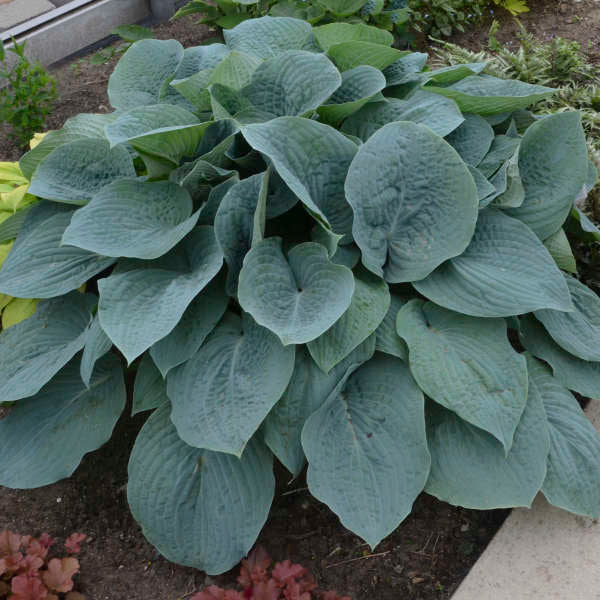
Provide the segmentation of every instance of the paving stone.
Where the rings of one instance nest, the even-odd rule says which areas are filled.
[[[49,11],[54,9],[56,6],[47,0],[12,0],[7,3],[0,3],[0,30],[8,29],[18,24]]]
[[[457,600],[600,600],[600,521],[573,515],[549,505],[540,493],[531,509],[514,509],[452,598]],[[600,432],[600,401],[593,399],[588,407],[587,415]]]

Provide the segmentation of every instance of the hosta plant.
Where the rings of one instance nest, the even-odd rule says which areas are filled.
[[[390,31],[407,23],[411,13],[406,0],[217,0],[214,4],[199,0],[192,0],[176,12],[174,19],[198,13],[203,16],[199,23],[230,29],[248,19],[268,15],[278,17],[288,17],[306,20],[311,23],[350,22],[354,23],[364,21]]]
[[[579,113],[568,112],[536,118],[526,107],[553,93],[546,87],[481,75],[484,63],[426,70],[427,55],[394,50],[390,33],[362,25],[336,24],[314,27],[300,19],[263,17],[224,32],[226,43],[183,49],[177,41],[141,40],[128,49],[109,80],[110,115],[78,115],[23,157],[20,166],[40,201],[31,209],[0,272],[0,293],[42,299],[34,316],[0,334],[0,398],[15,404],[0,424],[0,485],[21,488],[40,487],[72,474],[84,454],[106,442],[125,406],[124,364],[136,369],[132,411],[152,411],[134,445],[129,464],[128,501],[147,538],[169,559],[216,573],[229,569],[250,550],[267,517],[274,493],[274,456],[296,477],[308,461],[308,489],[338,515],[344,525],[374,547],[401,523],[422,490],[448,502],[478,509],[529,505],[540,490],[552,504],[582,515],[600,515],[600,440],[571,391],[596,398],[600,387],[600,299],[579,281],[564,227],[594,236],[594,226],[573,206],[598,177],[588,159]]]
[[[15,237],[28,211],[37,198],[28,193],[29,181],[20,170],[18,163],[0,162],[0,269],[11,248]],[[1,329],[5,329],[29,317],[35,310],[37,303],[37,299],[30,299],[14,298],[10,295],[0,294]],[[38,134],[31,142],[31,147],[35,147],[42,137]]]

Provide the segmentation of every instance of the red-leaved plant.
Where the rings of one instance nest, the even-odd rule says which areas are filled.
[[[262,547],[256,547],[242,563],[241,570],[238,582],[243,589],[242,591],[226,590],[216,586],[211,586],[193,596],[190,600],[340,600],[351,600],[350,596],[340,596],[336,591],[328,591],[324,592],[318,590],[313,576],[303,567],[288,560],[276,563],[269,573],[272,560]]]
[[[66,600],[84,600],[84,596],[72,591],[74,586],[73,577],[79,570],[79,561],[71,556],[62,558],[49,556],[51,546],[56,542],[46,532],[37,539],[30,536],[21,536],[5,529],[0,534],[0,599],[15,600],[58,600],[62,597]],[[81,549],[80,545],[86,538],[85,534],[74,533],[66,540],[64,545],[68,554],[77,554]]]

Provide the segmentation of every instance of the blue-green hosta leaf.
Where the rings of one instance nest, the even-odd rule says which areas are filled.
[[[28,191],[35,196],[69,204],[84,205],[104,186],[119,179],[136,177],[136,172],[131,158],[127,150],[121,146],[111,148],[108,141],[99,139],[85,139],[62,145],[49,154],[36,170]]]
[[[91,325],[87,332],[80,367],[80,375],[85,384],[89,387],[92,375],[97,361],[105,355],[112,347],[112,342],[101,328],[97,314],[93,320]]]
[[[363,253],[362,262],[368,269],[392,283],[414,281],[425,277],[444,261],[463,252],[473,236],[478,210],[477,190],[467,167],[450,145],[426,127],[409,122],[400,122],[387,124],[360,147],[350,167],[345,185],[347,199],[354,212],[353,236]]]
[[[238,52],[231,52],[214,70],[210,77],[209,83],[219,83],[227,86],[235,90],[240,90],[246,85],[250,83],[253,74],[263,61],[255,56]]]
[[[428,59],[428,55],[424,53],[414,52],[402,57],[383,70],[383,73],[386,78],[387,86],[394,86],[420,80],[420,74],[424,67]]]
[[[538,389],[531,385],[523,414],[514,434],[514,439],[510,452],[506,455],[502,444],[483,430],[470,424],[454,413],[432,402],[427,404],[427,437],[432,460],[430,476],[424,491],[450,504],[476,509],[489,509],[522,506],[529,507],[540,489],[545,478],[547,459],[550,448],[550,439],[543,402]]]
[[[210,98],[207,87],[213,82],[210,81],[215,69],[204,69],[189,77],[184,79],[173,80],[170,85],[194,107],[198,112],[209,112],[211,108]]]
[[[47,298],[61,295],[78,288],[94,276],[112,265],[116,259],[102,256],[74,247],[61,245],[62,237],[75,211],[66,205],[52,202],[39,202],[30,210],[9,255],[4,262],[0,271],[0,292],[22,298]]]
[[[134,383],[132,415],[149,410],[154,410],[164,403],[168,403],[169,399],[167,395],[167,385],[156,364],[152,359],[150,354],[145,353],[138,367]]]
[[[528,368],[530,375],[531,384],[537,387],[543,400],[549,426],[551,443],[547,466],[547,474],[541,490],[550,503],[574,513],[594,518],[600,516],[600,495],[598,491],[600,484],[600,435],[584,414],[575,397],[552,376],[549,368],[528,355]]]
[[[133,516],[140,524],[147,539],[169,560],[214,574],[225,572],[236,564],[249,552],[266,520],[274,494],[275,481],[272,469],[272,455],[258,439],[251,441],[241,459],[230,455],[191,447],[181,440],[169,418],[169,405],[165,404],[151,415],[138,436],[130,458],[127,496]]]
[[[254,231],[254,219],[258,204],[264,174],[260,173],[249,177],[232,186],[222,200],[216,213],[214,223],[216,238],[222,250],[228,267],[227,282],[227,293],[232,296],[236,296],[239,274],[243,264],[244,258],[251,247]]]
[[[235,119],[239,124],[246,121],[237,115],[254,110],[249,100],[241,92],[218,83],[210,85],[208,89],[213,116],[214,120],[218,121],[226,119]],[[269,113],[262,119],[258,119],[259,122],[271,119],[276,116]]]
[[[349,307],[355,287],[353,273],[346,267],[332,263],[328,258],[327,249],[319,243],[308,242],[296,246],[289,251],[286,259],[281,247],[281,238],[269,238],[253,247],[246,256],[239,278],[238,298],[241,305],[257,322],[277,334],[284,345],[305,343],[317,338],[333,325]]]
[[[381,29],[361,23],[354,24],[338,22],[336,23],[331,23],[313,28],[313,34],[319,46],[326,52],[332,46],[343,42],[356,41],[364,41],[387,46],[391,46],[394,40],[391,33]]]
[[[330,328],[317,338],[307,344],[310,354],[319,367],[326,373],[348,356],[357,346],[371,335],[378,327],[384,318],[390,305],[390,294],[386,282],[366,271],[355,278],[355,288],[349,308]]]
[[[376,93],[381,91],[386,85],[385,77],[379,70],[369,66],[361,65],[343,73],[341,86],[326,101],[317,111],[323,121],[335,124],[345,119],[362,108]]]
[[[0,244],[5,244],[15,239],[18,235],[29,212],[33,205],[30,205],[12,214],[0,223]]]
[[[555,261],[558,267],[563,270],[573,274],[577,274],[577,264],[568,239],[563,228],[562,228],[543,241],[548,251]]]
[[[88,387],[81,381],[79,370],[79,359],[74,359],[34,396],[16,404],[8,416],[0,422],[0,449],[3,459],[0,468],[0,485],[24,489],[45,486],[70,476],[75,470],[85,454],[98,448],[110,438],[114,427],[125,406],[126,394],[121,363],[115,355],[109,355],[99,360]]]
[[[507,160],[499,172],[505,173],[506,181],[506,186],[500,194],[493,193],[494,198],[492,204],[495,207],[506,209],[517,208],[521,206],[525,199],[525,191],[519,169],[518,162],[519,151],[517,150],[513,156]],[[504,181],[501,186],[504,188]]]
[[[514,351],[508,340],[505,320],[499,319],[480,319],[449,311],[432,303],[424,303],[419,300],[412,300],[403,307],[398,316],[398,333],[408,344],[410,369],[418,384],[425,394],[441,405],[451,410],[470,423],[492,434],[504,447],[507,455],[513,442],[513,437],[527,401],[527,371],[525,359]]]
[[[440,68],[425,72],[422,78],[423,84],[434,82],[435,84],[446,85],[458,82],[466,77],[479,74],[485,69],[487,62],[480,62],[478,63],[470,63],[453,65]]]
[[[150,349],[150,354],[164,377],[173,368],[186,361],[196,353],[209,333],[213,330],[225,312],[229,300],[225,291],[225,278],[219,273],[190,304],[187,308],[178,324],[168,335],[157,342]]]
[[[489,207],[479,212],[475,234],[470,244],[463,254],[444,263],[425,279],[412,283],[418,292],[439,305],[468,315],[486,317],[514,316],[547,307],[560,311],[571,311],[572,304],[564,278],[546,249],[531,230],[521,222],[508,216],[501,211]]]
[[[342,77],[334,65],[325,55],[299,50],[290,50],[266,60],[254,71],[250,83],[240,91],[253,107],[276,116],[299,116],[317,108],[333,94],[342,82]]]
[[[407,54],[406,52],[402,51],[376,43],[365,41],[346,41],[330,46],[326,53],[342,72],[363,65],[371,66],[382,71]]]
[[[265,59],[275,56],[289,50],[304,50],[312,37],[312,28],[310,24],[301,20],[284,17],[272,17],[266,16],[261,18],[248,20],[229,30],[224,30],[223,34],[228,47],[233,51],[241,52]]]
[[[162,256],[184,238],[194,227],[198,219],[199,212],[192,214],[193,206],[192,200],[187,191],[174,183],[164,181],[156,182],[146,182],[130,180],[121,180],[108,185],[98,192],[86,206],[75,212],[62,238],[62,244],[76,246],[104,256],[152,259]]]
[[[365,3],[363,0],[320,0],[320,3],[329,11],[338,17],[350,16],[357,12]]]
[[[541,119],[528,128],[521,142],[519,154],[519,170],[525,191],[525,199],[521,207],[507,211],[509,214],[523,221],[543,240],[560,229],[570,212],[574,201],[586,181],[587,173],[587,153],[585,137],[581,124],[581,115],[577,112],[563,112]]]
[[[589,398],[600,398],[600,362],[592,362],[581,359],[565,351],[554,341],[541,324],[531,315],[525,315],[519,318],[519,335],[522,345],[536,357],[545,361],[551,366],[554,376],[565,387],[575,391]]]
[[[491,115],[499,113],[509,113],[519,109],[523,109],[552,95],[556,90],[542,86],[530,84],[517,80],[509,80],[488,76],[471,75],[447,87],[439,87],[428,85],[426,90],[443,95],[456,101],[462,112],[483,115]]]
[[[200,119],[184,108],[166,104],[153,105],[136,107],[126,112],[119,114],[118,118],[106,126],[105,131],[107,138],[113,146],[118,144],[125,143],[157,130],[161,130],[200,124]]]
[[[128,110],[135,107],[159,103],[162,95],[170,82],[174,77],[184,57],[184,50],[180,43],[175,40],[142,40],[133,44],[121,59],[109,79],[108,90],[109,101],[113,107],[119,110]]]
[[[214,220],[220,204],[230,188],[239,182],[239,179],[236,172],[233,176],[221,183],[215,186],[211,189],[206,202],[201,209],[198,225],[214,225]]]
[[[397,321],[400,310],[409,300],[391,293],[391,299],[389,308],[383,320],[375,332],[376,338],[376,350],[396,357],[406,361],[408,360],[408,348],[404,340],[398,335],[397,326]]]
[[[454,102],[439,96],[423,91],[419,91],[407,100],[390,99],[386,102],[369,103],[345,121],[342,131],[356,136],[365,141],[386,124],[396,121],[410,121],[425,125],[442,137],[447,135],[461,124],[464,118]]]
[[[423,395],[412,378],[407,366],[396,357],[377,355],[341,381],[322,407],[307,420],[302,433],[302,444],[309,463],[307,478],[309,489],[314,496],[328,505],[340,518],[343,525],[364,539],[372,548],[393,531],[410,512],[415,499],[422,490],[428,477],[430,460],[425,434],[424,403]]]
[[[27,179],[31,180],[35,171],[41,162],[55,149],[68,143],[85,139],[106,139],[104,128],[118,117],[116,113],[102,114],[87,114],[83,113],[71,118],[66,121],[62,129],[48,132],[37,146],[22,156],[19,162],[19,167]]]
[[[154,261],[130,259],[122,260],[110,277],[98,280],[99,298],[98,313],[102,327],[109,337],[125,356],[129,364],[152,345],[170,333],[180,320],[188,306],[196,296],[213,278],[222,266],[223,256],[218,246],[212,227],[202,226],[195,229],[169,253]]]
[[[446,136],[446,140],[455,148],[463,160],[468,164],[475,167],[480,163],[489,151],[494,139],[494,131],[487,121],[482,117],[476,114],[465,114],[463,122],[456,129]]]
[[[496,135],[488,152],[483,159],[478,165],[479,170],[487,177],[491,178],[495,174],[503,167],[510,158],[514,156],[519,147],[521,142],[520,138],[516,138],[505,135]]]
[[[88,328],[92,319],[85,296],[76,292],[61,297],[40,302],[34,314],[29,318],[3,331],[0,335],[0,346],[3,350],[0,354],[0,397],[7,402],[19,400],[35,394],[85,345]]]
[[[332,369],[329,374],[325,374],[312,359],[305,346],[299,346],[296,351],[296,357],[293,375],[286,390],[281,398],[269,413],[263,425],[264,440],[276,456],[295,477],[299,475],[306,461],[301,442],[301,433],[305,422],[324,402],[344,376],[349,368],[362,364],[373,356],[375,349],[375,336],[371,336],[358,346],[343,360]]]
[[[311,120],[298,117],[282,117],[268,122],[244,127],[242,133],[250,145],[270,158],[276,170],[287,185],[300,199],[312,213],[336,233],[349,234],[352,228],[352,211],[345,198],[344,183],[349,166],[357,150],[357,146],[342,134],[328,126]]]
[[[183,79],[189,77],[198,72],[205,69],[213,69],[217,67],[229,56],[230,52],[229,48],[225,44],[217,43],[190,47],[185,49],[182,61],[177,70],[175,76],[176,79]]]
[[[173,405],[171,417],[181,438],[192,446],[241,456],[248,442],[288,386],[294,367],[295,346],[284,347],[274,334],[259,325],[246,313],[242,319],[230,312],[216,328],[195,355],[168,374],[168,395]]]
[[[535,317],[541,322],[557,344],[572,354],[584,360],[593,361],[600,361],[600,299],[595,292],[571,276],[565,274],[564,278],[570,292],[574,308],[573,312],[562,312],[555,310],[539,310],[535,312]]]
[[[496,189],[492,183],[475,167],[468,165],[469,171],[474,181],[476,186],[479,205],[479,209],[484,208],[491,202],[487,200],[495,193]]]
[[[211,73],[229,54],[229,50],[225,44],[216,43],[210,45],[190,47],[184,50],[183,58],[173,77],[167,85],[163,85],[159,97],[159,102],[181,106],[190,110],[205,110],[205,107],[196,103],[193,98],[188,97],[189,86],[182,88],[176,84],[194,79],[199,73]]]

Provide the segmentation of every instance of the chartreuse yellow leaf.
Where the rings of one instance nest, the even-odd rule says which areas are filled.
[[[31,149],[33,150],[43,139],[46,136],[47,132],[43,133],[35,133],[29,144]]]
[[[13,298],[13,297],[8,295],[2,294],[0,294],[0,311],[1,311],[10,303]]]
[[[0,162],[0,182],[8,182],[18,184],[23,184],[28,183],[28,181],[21,171],[17,162]]]
[[[27,193],[29,186],[28,182],[27,184],[21,185],[8,192],[0,193],[0,210],[8,210],[15,212],[19,209],[35,201],[35,197]]]
[[[2,327],[4,330],[28,318],[34,314],[39,300],[35,299],[29,299],[13,298],[5,307],[2,313]]]

